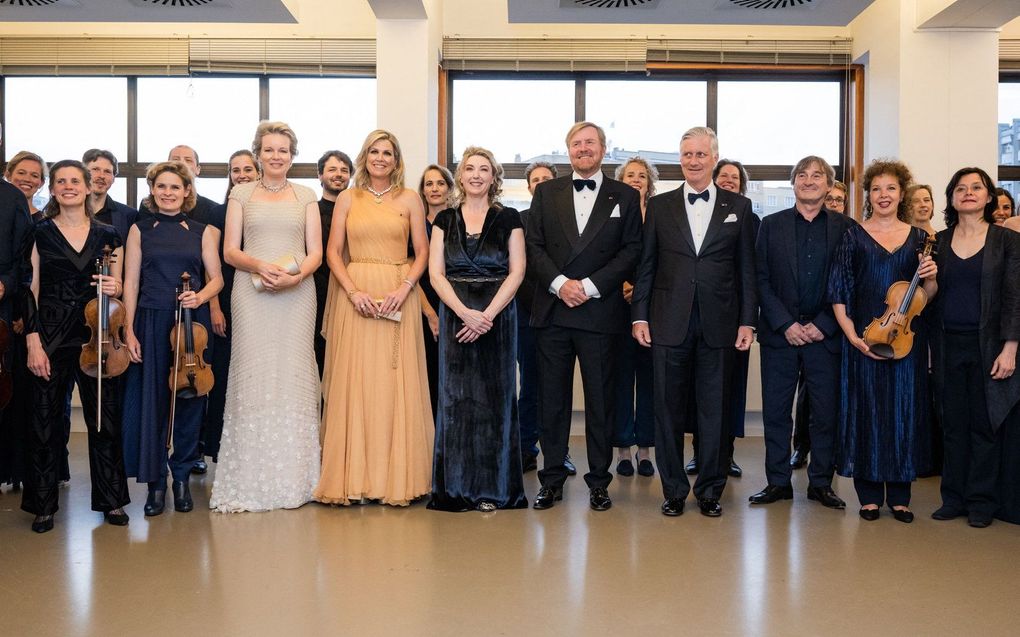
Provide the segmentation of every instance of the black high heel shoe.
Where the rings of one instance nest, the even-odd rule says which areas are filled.
[[[129,522],[129,516],[122,508],[118,508],[104,513],[104,517],[107,523],[114,526],[126,526]]]
[[[31,526],[32,530],[37,533],[46,533],[54,528],[54,515],[37,515],[35,518]]]
[[[187,482],[182,482],[174,481],[172,484],[172,489],[174,501],[174,509],[178,512],[190,512],[193,508],[193,502],[189,486]]]
[[[146,517],[157,516],[163,513],[165,508],[165,488],[161,490],[150,490],[143,510]]]

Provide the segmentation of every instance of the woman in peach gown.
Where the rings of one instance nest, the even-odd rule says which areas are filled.
[[[424,213],[418,193],[404,187],[404,166],[398,142],[392,134],[378,129],[368,136],[357,159],[355,186],[341,193],[336,205],[326,255],[332,274],[323,329],[327,344],[323,383],[324,396],[322,473],[313,497],[320,502],[346,505],[373,500],[392,505],[406,505],[430,491],[434,428],[427,381],[420,304],[415,288],[429,258]],[[413,262],[406,257],[409,234],[415,251]]]

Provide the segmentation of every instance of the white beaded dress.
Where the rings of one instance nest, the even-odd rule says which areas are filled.
[[[222,512],[258,511],[298,507],[311,500],[320,472],[319,418],[320,388],[313,346],[316,305],[314,283],[310,276],[296,286],[279,292],[257,292],[250,277],[239,272],[232,291],[232,344],[222,440],[209,507]],[[305,255],[305,212],[308,204],[317,201],[313,190],[292,183],[295,200],[278,202],[250,201],[257,183],[237,185],[229,196],[243,205],[243,251],[254,258],[272,262],[292,254],[300,264]]]

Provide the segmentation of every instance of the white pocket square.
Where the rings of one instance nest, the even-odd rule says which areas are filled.
[[[735,214],[731,213],[724,219],[724,223],[736,222],[737,221],[737,217]]]
[[[619,205],[615,205],[611,213],[610,218],[617,218],[621,217],[621,213]]]

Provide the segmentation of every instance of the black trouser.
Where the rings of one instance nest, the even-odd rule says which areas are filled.
[[[125,506],[129,500],[121,442],[120,395],[118,379],[103,379],[102,429],[96,430],[97,382],[79,368],[80,347],[62,347],[50,356],[51,380],[34,377],[33,394],[35,412],[27,436],[28,458],[22,509],[36,515],[52,515],[58,510],[58,482],[61,464],[66,452],[66,444],[63,432],[63,414],[68,387],[76,382],[82,403],[84,419],[88,430],[88,438],[93,510],[104,512]]]
[[[768,484],[778,486],[790,486],[792,473],[790,462],[791,413],[799,377],[804,381],[815,417],[810,419],[809,425],[814,446],[808,471],[810,487],[827,487],[831,485],[834,469],[834,457],[840,369],[840,354],[829,351],[824,342],[815,342],[797,347],[776,347],[760,346],[764,431],[766,450],[765,467]]]
[[[878,482],[855,478],[853,482],[861,505],[876,505],[880,507],[885,503],[890,507],[909,505],[911,493],[911,482]]]
[[[227,337],[221,337],[212,333],[211,354],[211,366],[214,378],[214,384],[208,395],[206,410],[201,429],[201,452],[198,457],[206,456],[217,457],[219,452],[223,428],[223,419],[229,371],[229,365],[231,353],[231,331],[233,327],[229,313],[225,313],[227,320]]]
[[[586,447],[589,471],[584,477],[589,488],[608,487],[613,477],[609,471],[613,450],[611,443],[615,414],[615,366],[618,335],[597,333],[554,325],[536,329],[539,385],[540,440],[544,461],[538,477],[545,488],[560,489],[568,476],[563,460],[568,450],[572,404],[572,394],[575,360],[579,363],[584,393]]]
[[[795,413],[793,437],[793,446],[795,450],[800,450],[802,454],[808,454],[811,450],[810,421],[811,417],[811,411],[808,388],[804,378],[803,369],[801,373],[797,388],[796,409]]]
[[[999,437],[992,427],[988,415],[984,383],[989,371],[982,363],[978,333],[964,334],[945,333],[944,341],[944,386],[942,394],[943,416],[944,457],[941,493],[943,505],[989,518],[993,517],[998,505],[996,487],[1001,455]]]
[[[521,451],[523,455],[537,456],[539,435],[538,414],[538,372],[535,329],[530,326],[530,312],[519,299],[516,304],[517,312],[517,356],[520,386],[518,400],[518,411],[520,430]]]
[[[711,348],[703,338],[698,308],[695,301],[686,338],[680,346],[652,345],[653,354],[656,464],[659,470],[665,498],[686,498],[691,489],[684,467],[683,458],[684,431],[692,388],[697,395],[697,447],[695,451],[699,464],[699,473],[693,490],[698,499],[719,499],[726,484],[732,445],[727,443],[731,438],[729,415],[724,408],[730,405],[732,377],[731,369],[734,351],[733,347]]]

